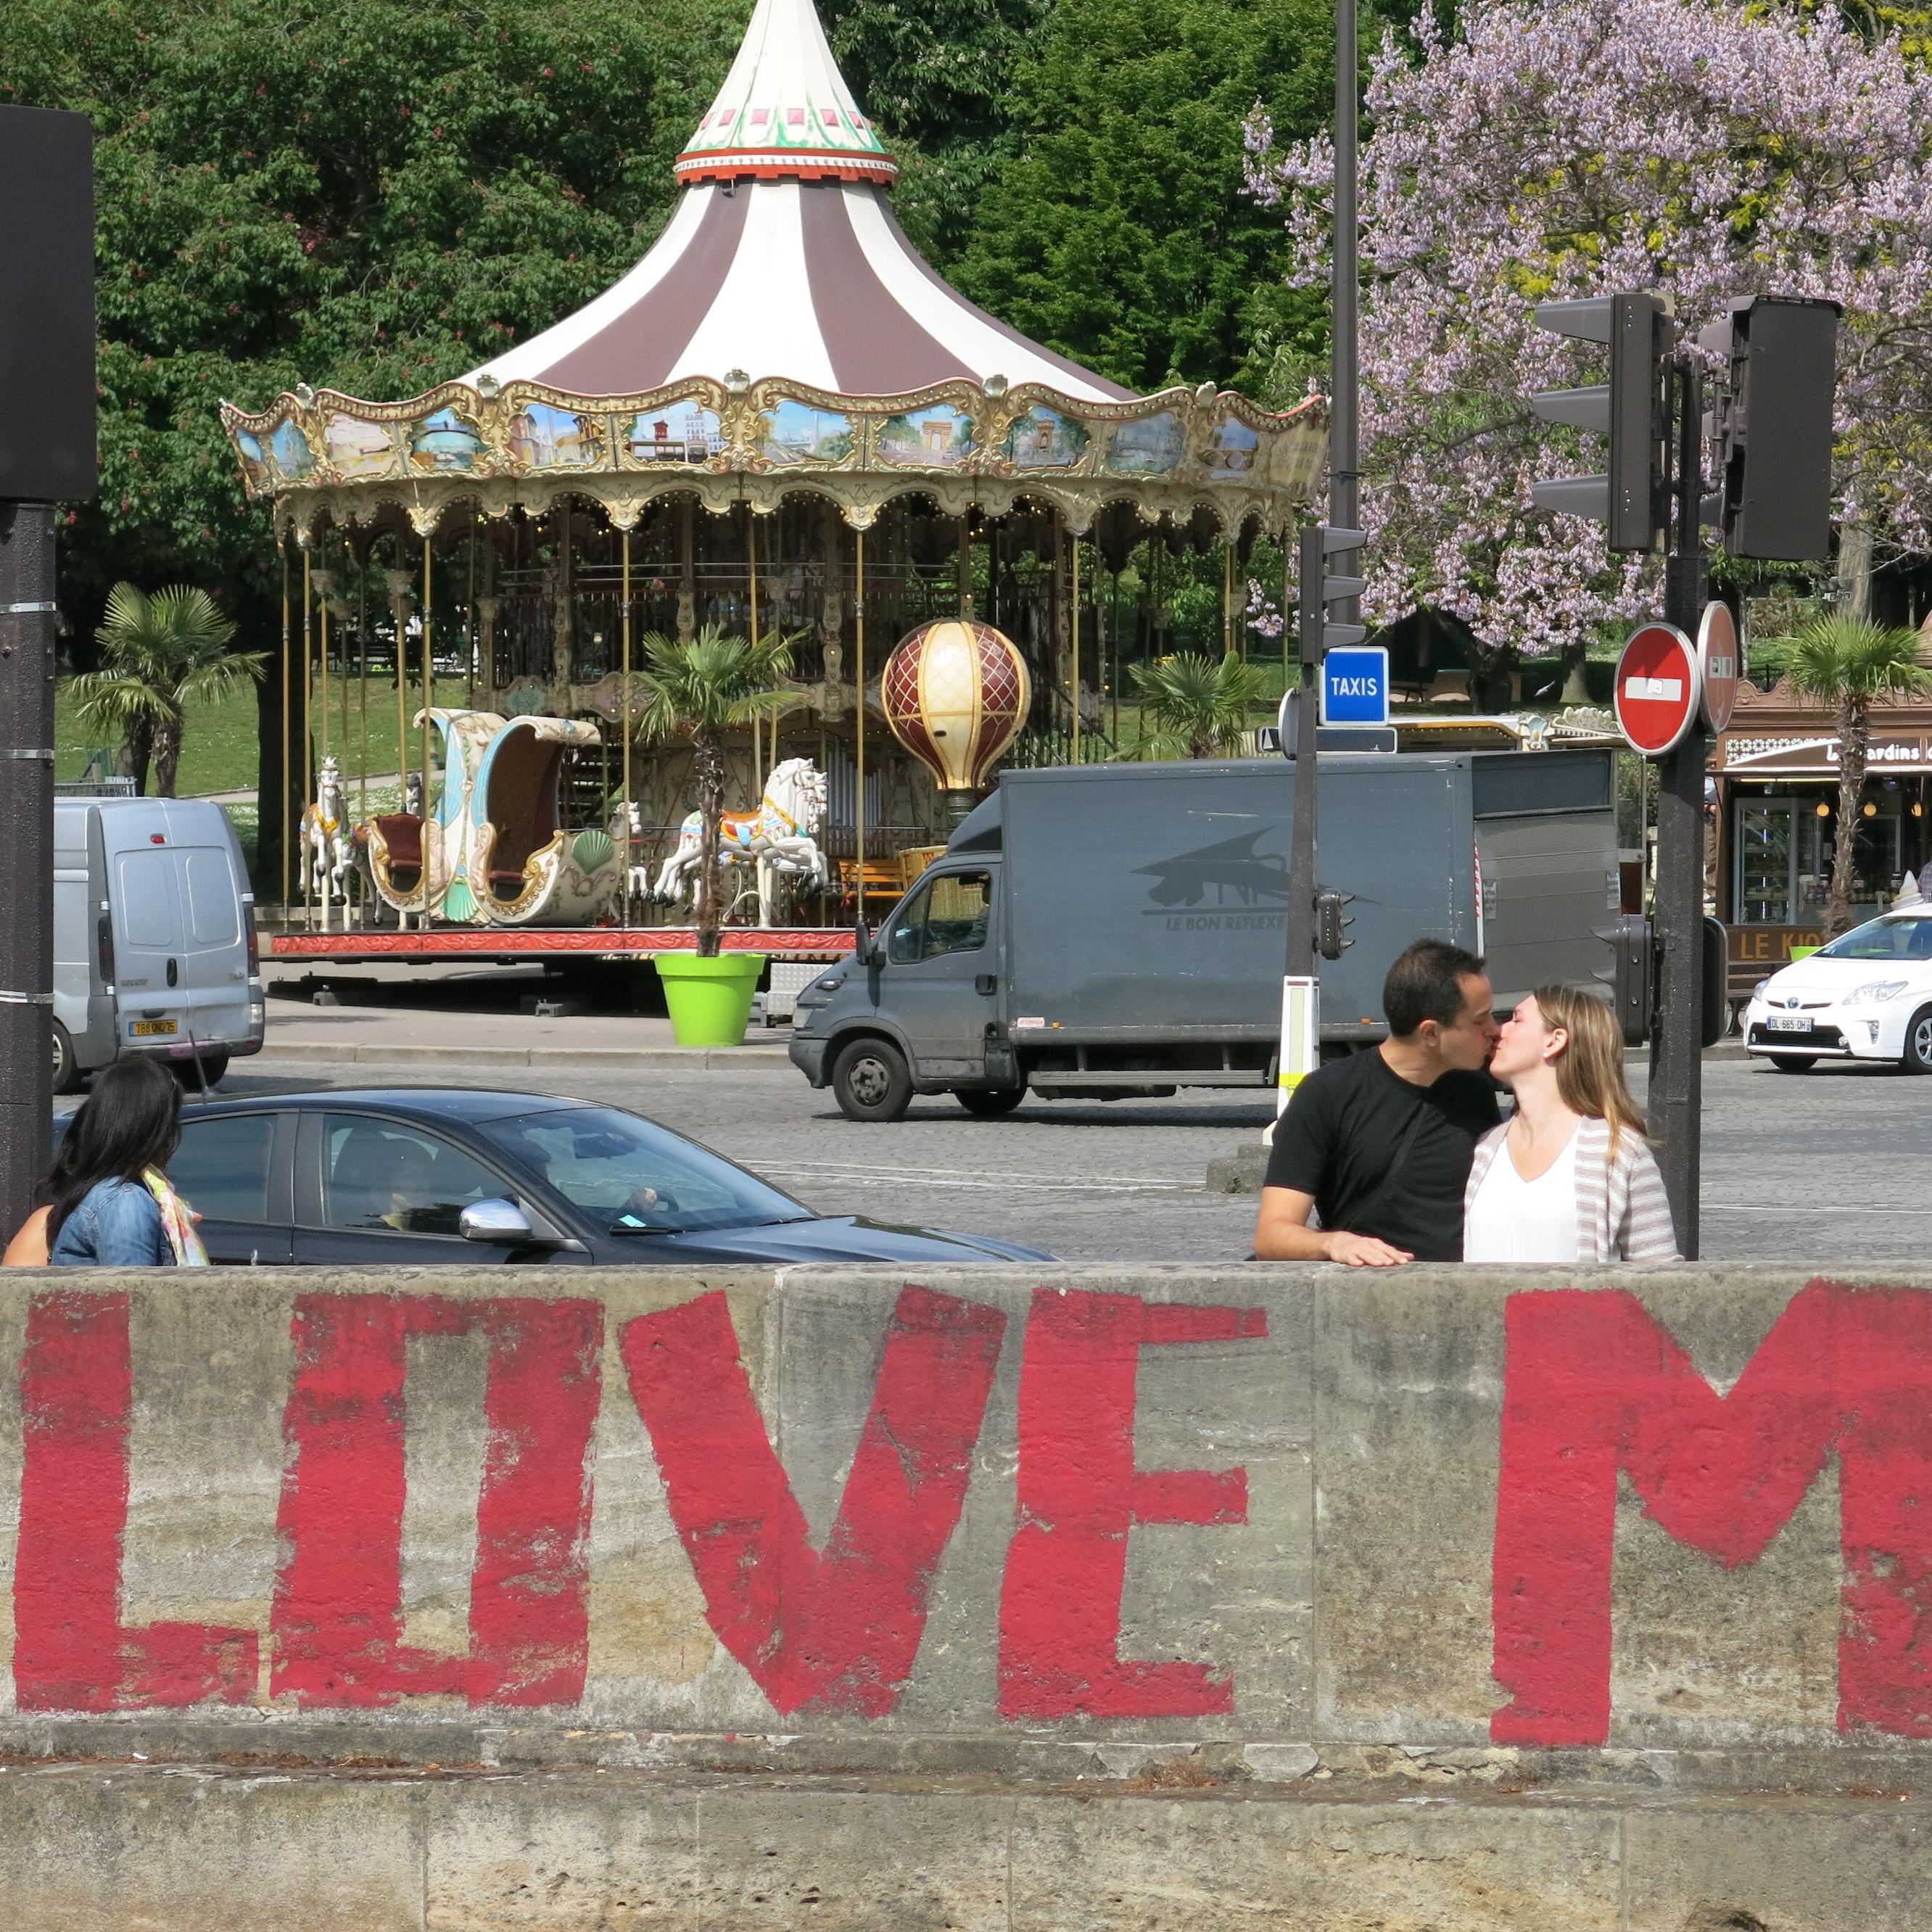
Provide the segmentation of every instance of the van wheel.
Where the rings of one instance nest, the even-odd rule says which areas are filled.
[[[170,1064],[184,1089],[190,1092],[208,1090],[219,1084],[229,1069],[230,1056],[224,1053],[202,1053],[198,1064],[193,1059],[172,1060]]]
[[[52,1090],[56,1095],[68,1095],[80,1090],[83,1077],[69,1033],[57,1018],[51,1022],[52,1045]]]
[[[1816,1064],[1816,1055],[1783,1055],[1770,1056],[1770,1063],[1774,1070],[1783,1073],[1797,1074],[1808,1072]]]
[[[1932,1006],[1928,1006],[1914,1014],[1906,1028],[1902,1060],[1903,1068],[1908,1072],[1918,1074],[1932,1073]]]
[[[902,1118],[909,1106],[914,1090],[906,1060],[897,1048],[883,1040],[868,1040],[854,1042],[838,1054],[830,1083],[838,1105],[848,1118],[860,1122],[890,1122]]]
[[[954,1089],[955,1096],[968,1114],[977,1118],[1000,1118],[1016,1110],[1026,1096],[1027,1089],[1022,1086],[1008,1088]]]

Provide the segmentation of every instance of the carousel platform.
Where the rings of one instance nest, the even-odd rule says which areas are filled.
[[[377,928],[332,932],[264,929],[261,944],[264,956],[274,960],[344,964],[380,962],[523,963],[566,957],[609,961],[644,958],[659,952],[692,950],[697,943],[694,928],[667,926],[657,927]],[[722,950],[761,953],[776,960],[830,962],[844,958],[854,950],[854,935],[850,928],[733,927],[720,935]]]

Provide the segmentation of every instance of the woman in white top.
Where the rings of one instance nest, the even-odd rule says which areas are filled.
[[[1645,1138],[1645,1125],[1624,1082],[1620,1031],[1607,1004],[1592,994],[1551,985],[1523,999],[1502,1030],[1489,1071],[1515,1095],[1514,1117],[1479,1142],[1465,1196],[1464,1261],[1472,1262],[1588,1263],[1679,1259],[1667,1197]]]

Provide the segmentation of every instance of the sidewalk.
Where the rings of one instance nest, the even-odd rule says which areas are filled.
[[[572,1064],[765,1068],[786,1064],[789,1028],[749,1029],[746,1045],[725,1049],[677,1046],[668,1019],[654,1016],[595,1015],[536,1017],[513,1012],[466,1011],[347,1004],[338,1006],[319,1006],[272,998],[267,1003],[267,1030],[261,1059],[346,1064],[463,1060],[478,1071],[504,1066]]]

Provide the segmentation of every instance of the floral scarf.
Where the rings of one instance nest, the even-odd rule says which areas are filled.
[[[143,1172],[142,1180],[159,1207],[164,1227],[176,1266],[204,1267],[210,1264],[206,1250],[194,1226],[197,1216],[158,1170],[151,1168]]]

